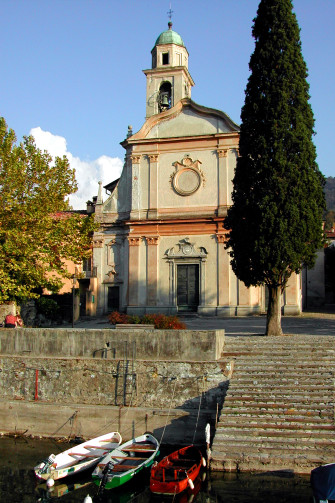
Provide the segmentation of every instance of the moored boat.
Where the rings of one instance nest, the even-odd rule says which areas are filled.
[[[92,474],[93,481],[105,489],[112,489],[120,486],[131,480],[134,476],[142,470],[151,466],[159,452],[159,444],[156,438],[148,432],[123,444],[111,452],[101,460],[100,460]]]
[[[107,434],[103,435],[74,446],[56,455],[52,454],[45,460],[38,464],[34,469],[37,478],[46,480],[50,479],[57,480],[83,471],[87,469],[92,468],[105,456],[112,450],[116,448],[123,441],[119,432],[112,432]]]
[[[201,467],[207,464],[199,449],[191,445],[180,449],[168,455],[152,467],[150,478],[150,489],[152,493],[164,495],[175,495],[185,491],[188,487],[193,488],[194,482],[198,477]]]
[[[311,484],[315,503],[330,503],[335,501],[335,463],[331,463],[316,468],[311,471]]]

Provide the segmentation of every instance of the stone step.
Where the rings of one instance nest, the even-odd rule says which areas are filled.
[[[244,390],[232,389],[228,388],[227,394],[227,398],[238,398],[243,401],[255,401],[256,404],[259,401],[266,401],[284,403],[287,401],[287,403],[297,402],[308,403],[329,403],[329,405],[334,402],[329,402],[329,399],[333,400],[331,393],[331,389],[329,390],[329,394],[322,392],[323,393],[303,392],[295,389],[289,390],[283,390],[275,392],[271,390],[259,390],[253,394],[250,390],[244,392]]]
[[[271,375],[263,374],[251,375],[245,374],[242,376],[233,373],[233,375],[229,383],[230,387],[238,386],[241,387],[260,386],[264,384],[268,385],[277,384],[290,386],[295,385],[301,385],[308,386],[306,385],[316,386],[321,389],[324,387],[328,389],[332,386],[334,386],[334,378],[327,376],[321,376],[317,374],[311,377],[302,375],[298,376],[297,375],[289,377],[283,376],[278,376],[277,380]]]
[[[220,427],[230,426],[243,427],[246,425],[256,428],[295,428],[299,429],[326,428],[333,428],[335,433],[335,426],[332,419],[320,418],[317,419],[308,417],[298,418],[300,417],[285,416],[283,415],[278,417],[268,416],[267,417],[261,416],[256,417],[254,416],[243,416],[221,415],[219,422]]]
[[[222,411],[227,410],[241,410],[242,414],[245,411],[275,411],[291,411],[308,414],[310,412],[317,413],[321,413],[323,412],[331,414],[335,417],[335,412],[333,403],[328,404],[322,403],[301,402],[294,402],[294,404],[288,402],[284,404],[276,401],[259,401],[254,403],[251,401],[241,401],[227,396]]]
[[[306,374],[312,376],[315,374],[324,375],[330,377],[334,373],[335,367],[335,363],[331,365],[314,365],[300,364],[297,362],[286,362],[285,365],[282,363],[276,366],[266,362],[259,362],[255,359],[252,364],[247,362],[242,363],[237,361],[234,364],[233,370],[234,374],[248,375],[257,374],[264,372],[265,375],[283,376],[292,375],[301,375]]]
[[[269,406],[257,407],[230,406],[226,405],[223,410],[222,415],[227,416],[236,417],[237,414],[241,417],[249,416],[254,417],[263,417],[270,416],[274,417],[279,416],[289,416],[306,417],[324,419],[328,419],[334,421],[334,409],[330,407],[322,409],[311,409],[306,407],[302,409],[301,407],[281,408],[273,407]]]
[[[277,457],[288,462],[292,462],[292,451],[279,451],[277,456],[273,456],[273,449],[266,449],[266,448],[248,452],[248,453],[241,452],[238,448],[234,451],[233,449],[227,449],[224,451],[219,451],[213,447],[212,452],[212,458],[221,459],[228,458],[232,459],[251,458],[256,458],[262,456],[262,455],[268,459],[270,459],[272,455],[275,462]],[[322,450],[310,451],[310,452],[298,449],[297,449],[294,456],[295,459],[306,460],[313,462],[324,459],[325,456]]]
[[[294,367],[283,370],[274,369],[270,367],[265,368],[261,366],[258,366],[254,368],[249,367],[247,368],[236,365],[234,367],[232,376],[235,382],[244,380],[247,382],[248,380],[261,378],[262,379],[269,379],[291,380],[299,379],[300,380],[311,380],[322,379],[332,381],[334,380],[334,371],[330,369],[326,369],[322,370],[318,368],[300,368],[295,365]]]
[[[263,383],[259,380],[254,383],[250,382],[250,384],[244,384],[242,387],[238,381],[231,380],[228,389],[228,393],[232,393],[240,391],[246,394],[259,395],[263,393],[269,393],[270,388],[272,393],[281,393],[281,391],[299,393],[308,392],[312,398],[315,394],[319,394],[331,393],[335,386],[332,383],[318,384],[313,384],[313,388],[311,390],[311,384],[305,384],[295,381],[290,384],[281,381],[277,382],[273,380]]]
[[[306,345],[311,350],[320,347],[320,341],[322,341],[322,347],[333,344],[333,335],[317,336],[301,336],[297,335],[283,338],[262,336],[253,336],[252,338],[243,336],[233,336],[235,337],[226,336],[225,343],[225,347],[239,347],[243,346],[261,348],[266,348],[267,346],[274,347],[280,347],[284,348],[293,347],[299,345]]]
[[[321,464],[333,462],[335,451],[334,393],[335,357],[335,339],[331,337],[321,337],[292,336],[279,338],[272,337],[232,338],[226,337],[226,344],[221,358],[222,366],[233,363],[233,370],[217,426],[212,449],[212,469],[255,471],[291,469],[298,473],[309,473],[312,468]]]
[[[266,436],[257,438],[246,435],[240,435],[237,437],[233,437],[219,432],[215,446],[218,450],[227,448],[227,446],[259,446],[257,445],[266,446],[280,449],[284,446],[288,448],[297,448],[297,437],[272,437],[270,438]],[[335,446],[335,439],[332,437],[324,439],[320,438],[317,439],[309,437],[301,437],[298,444],[301,448],[305,447],[329,448],[333,450]],[[219,439],[222,442],[218,442]]]
[[[287,437],[290,438],[312,438],[325,439],[334,438],[334,428],[328,428],[322,429],[314,427],[311,429],[300,429],[288,427],[288,428],[273,428],[252,427],[248,425],[241,427],[239,425],[231,424],[230,426],[226,425],[221,425],[219,422],[217,429],[217,434],[227,435],[229,437],[238,438],[238,436],[247,436],[257,438]]]
[[[298,389],[302,390],[309,390],[313,393],[319,392],[323,392],[327,393],[334,388],[334,384],[330,380],[326,381],[325,379],[321,385],[319,378],[314,380],[292,379],[293,380],[280,379],[280,381],[276,381],[272,378],[267,378],[265,375],[264,379],[258,377],[257,379],[231,379],[228,385],[228,389],[233,391],[238,390],[245,392],[251,392],[255,393],[260,392],[267,388],[281,390],[281,389],[294,390]]]
[[[297,410],[272,412],[268,410],[257,411],[255,410],[250,411],[246,410],[241,411],[225,409],[220,416],[220,421],[229,417],[233,421],[238,417],[242,420],[246,421],[259,419],[257,420],[267,421],[271,420],[276,421],[282,420],[282,421],[290,419],[294,421],[308,421],[316,423],[323,422],[334,424],[334,416],[332,412],[318,413],[320,412],[312,413],[306,413],[297,412]]]
[[[305,438],[332,438],[334,435],[334,427],[327,425],[323,428],[319,425],[312,425],[309,427],[298,427],[295,425],[276,424],[270,423],[261,425],[255,424],[257,425],[245,424],[243,425],[235,423],[218,423],[217,434],[221,433],[237,438],[238,435],[258,437],[276,437],[281,436]]]
[[[312,344],[295,341],[294,343],[286,346],[279,345],[274,342],[270,344],[265,344],[251,345],[247,340],[232,344],[231,341],[225,343],[222,349],[222,353],[253,354],[263,354],[267,353],[278,354],[283,353],[287,354],[290,352],[305,352],[307,356],[322,353],[326,354],[327,353],[331,354],[334,350],[334,340],[320,342],[317,344]]]
[[[225,446],[221,446],[219,450],[216,446],[214,452],[234,457],[243,456],[250,456],[260,454],[268,454],[272,456],[298,456],[318,457],[323,455],[325,451],[324,445],[320,447],[312,446],[300,447],[295,446],[287,447],[281,447],[277,445],[244,445],[246,446],[238,445],[228,444]],[[335,447],[329,447],[329,450],[333,451]]]
[[[324,356],[328,355],[334,356],[335,351],[334,348],[334,341],[327,346],[322,346],[312,348],[307,345],[302,345],[300,346],[296,344],[288,347],[283,347],[267,346],[253,347],[246,345],[242,345],[234,347],[230,345],[223,346],[222,353],[223,355],[242,356],[253,356],[260,355],[258,356],[270,355],[272,359],[276,354],[279,358],[283,355],[288,356],[294,354],[305,354],[306,358],[314,358],[318,355]]]
[[[312,361],[316,362],[318,357],[332,359],[334,358],[334,340],[331,348],[320,348],[312,351],[308,348],[301,347],[301,348],[294,346],[288,349],[264,348],[259,348],[255,349],[247,347],[243,348],[223,348],[221,352],[222,358],[228,358],[233,359],[242,358],[246,359],[263,358],[268,358],[274,362],[278,359],[284,358],[286,359],[295,356],[299,358],[299,360],[304,361],[304,356],[307,362]]]
[[[261,363],[265,363],[264,367],[273,366],[279,368],[285,369],[284,365],[290,364],[305,367],[317,367],[321,368],[324,366],[334,368],[334,356],[322,355],[305,356],[304,353],[298,355],[298,354],[291,353],[287,355],[277,355],[274,359],[273,353],[268,355],[266,354],[258,355],[250,354],[246,356],[242,355],[236,355],[234,356],[223,354],[220,359],[223,360],[235,361],[236,364],[243,365],[247,364],[251,366],[259,365]]]
[[[276,456],[269,452],[242,454],[239,452],[220,452],[212,450],[211,465],[212,470],[231,471],[273,471],[290,470],[296,473],[309,475],[312,469],[323,464],[327,463],[328,457],[321,452],[316,454],[296,453],[293,456],[292,453],[282,453]]]
[[[307,342],[301,342],[295,341],[294,344],[283,346],[274,342],[267,344],[250,345],[250,341],[242,341],[232,344],[230,340],[222,349],[222,353],[253,354],[275,353],[278,354],[283,353],[288,354],[291,352],[305,351],[307,357],[317,354],[334,354],[334,340],[330,340],[328,341],[322,341],[322,343],[314,344],[310,344]]]

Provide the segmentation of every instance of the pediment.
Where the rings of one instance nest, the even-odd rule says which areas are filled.
[[[174,107],[162,113],[152,116],[147,120],[139,131],[128,139],[129,144],[134,140],[179,137],[200,136],[217,134],[239,132],[239,126],[232,121],[225,113],[219,110],[209,108],[198,105],[188,98],[185,98],[177,103]]]

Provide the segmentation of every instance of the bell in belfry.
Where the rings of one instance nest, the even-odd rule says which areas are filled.
[[[160,111],[163,111],[169,108],[170,108],[170,101],[169,92],[163,91],[165,92],[161,92],[159,98]]]

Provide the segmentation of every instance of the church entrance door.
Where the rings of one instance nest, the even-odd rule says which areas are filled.
[[[199,304],[199,264],[184,264],[182,265],[177,265],[177,301],[178,311],[196,311]]]
[[[111,286],[113,287],[108,287],[107,307],[107,311],[112,311],[119,310],[119,287],[117,286]]]

